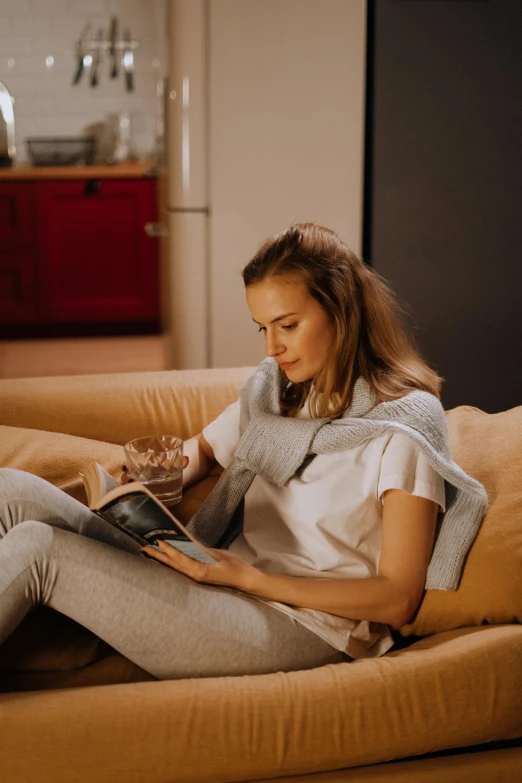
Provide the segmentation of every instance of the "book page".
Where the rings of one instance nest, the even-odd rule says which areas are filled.
[[[99,488],[100,498],[102,498],[112,490],[117,488],[121,485],[98,463],[95,463],[99,478]]]
[[[166,538],[162,539],[166,542],[191,558],[200,562],[212,564],[218,562],[210,555],[200,546],[189,540],[187,541],[183,541]],[[159,550],[158,545],[147,543],[146,545]]]

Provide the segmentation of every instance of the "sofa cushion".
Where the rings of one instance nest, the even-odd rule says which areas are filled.
[[[39,781],[38,772],[45,768],[46,780],[59,781],[164,781],[245,781],[370,764],[439,750],[519,737],[522,733],[522,713],[520,709],[522,626],[507,625],[454,630],[422,639],[405,650],[372,659],[323,666],[312,670],[260,675],[147,682],[4,695],[0,702],[0,733],[3,745],[11,750],[2,761],[3,780]]]
[[[522,619],[522,406],[498,414],[489,414],[469,406],[462,406],[447,412],[453,459],[469,474],[483,483],[488,494],[488,510],[466,561],[458,590],[450,592],[430,590],[426,591],[415,617],[399,630],[404,635],[426,635],[450,629],[487,623],[520,623]]]
[[[76,499],[86,504],[86,497],[79,471],[82,466],[91,460],[97,460],[113,477],[119,477],[124,463],[124,452],[121,446],[106,442],[36,429],[29,429],[0,425],[0,466],[26,471],[41,477],[63,490]]]

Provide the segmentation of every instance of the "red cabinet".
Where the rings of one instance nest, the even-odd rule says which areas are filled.
[[[24,182],[0,182],[0,323],[16,323],[34,320],[37,316],[37,268],[34,213],[34,190]]]
[[[159,276],[157,240],[147,235],[145,225],[157,220],[156,183],[154,179],[112,179],[108,180],[77,180],[0,183],[0,323],[75,324],[159,321]]]
[[[0,181],[0,243],[17,243],[27,245],[32,239],[34,225],[32,215],[34,208],[32,183]]]

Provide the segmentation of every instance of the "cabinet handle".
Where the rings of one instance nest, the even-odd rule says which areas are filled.
[[[147,236],[153,238],[165,238],[169,236],[169,231],[160,223],[155,222],[151,222],[144,225],[144,230]]]
[[[97,194],[102,189],[102,184],[100,180],[93,179],[95,180],[89,180],[85,183],[84,190],[84,196],[91,196]]]

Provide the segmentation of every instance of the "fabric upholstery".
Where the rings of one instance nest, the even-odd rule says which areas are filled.
[[[119,477],[124,463],[123,447],[115,444],[78,437],[65,434],[48,432],[37,429],[28,429],[0,425],[0,465],[32,473],[47,480],[81,502],[86,503],[86,497],[82,481],[78,474],[82,465],[92,460],[98,461],[113,477]]]
[[[111,374],[49,378],[0,380],[0,424],[69,434],[122,445],[132,438],[156,434],[173,434],[185,439],[197,434],[229,404],[238,398],[240,387],[254,371],[255,366],[229,369],[211,369]]]
[[[2,695],[0,702],[0,731],[3,746],[11,749],[1,762],[5,780],[42,783],[41,770],[55,783],[70,781],[73,768],[75,781],[180,781],[242,781],[308,773],[382,762],[395,758],[521,736],[522,724],[519,695],[522,691],[522,626],[508,625],[456,630],[431,636],[397,652],[379,658],[332,665],[308,671],[252,676],[137,683]],[[31,729],[30,744],[27,739],[27,726]]]
[[[307,775],[276,778],[278,783],[462,783],[468,781],[475,783],[491,783],[491,781],[514,781],[520,778],[520,772],[522,768],[522,746],[497,748],[492,744],[491,749],[479,751],[472,749],[468,752],[435,756],[431,755],[413,759],[401,760],[381,764]],[[263,778],[255,783],[272,783],[272,779]]]
[[[401,629],[401,634],[425,635],[459,627],[478,625],[485,623],[522,623],[522,406],[497,414],[489,414],[469,406],[462,406],[447,412],[453,458],[465,471],[484,484],[488,494],[489,506],[480,530],[466,561],[460,585],[455,592],[427,590],[416,617]]]

